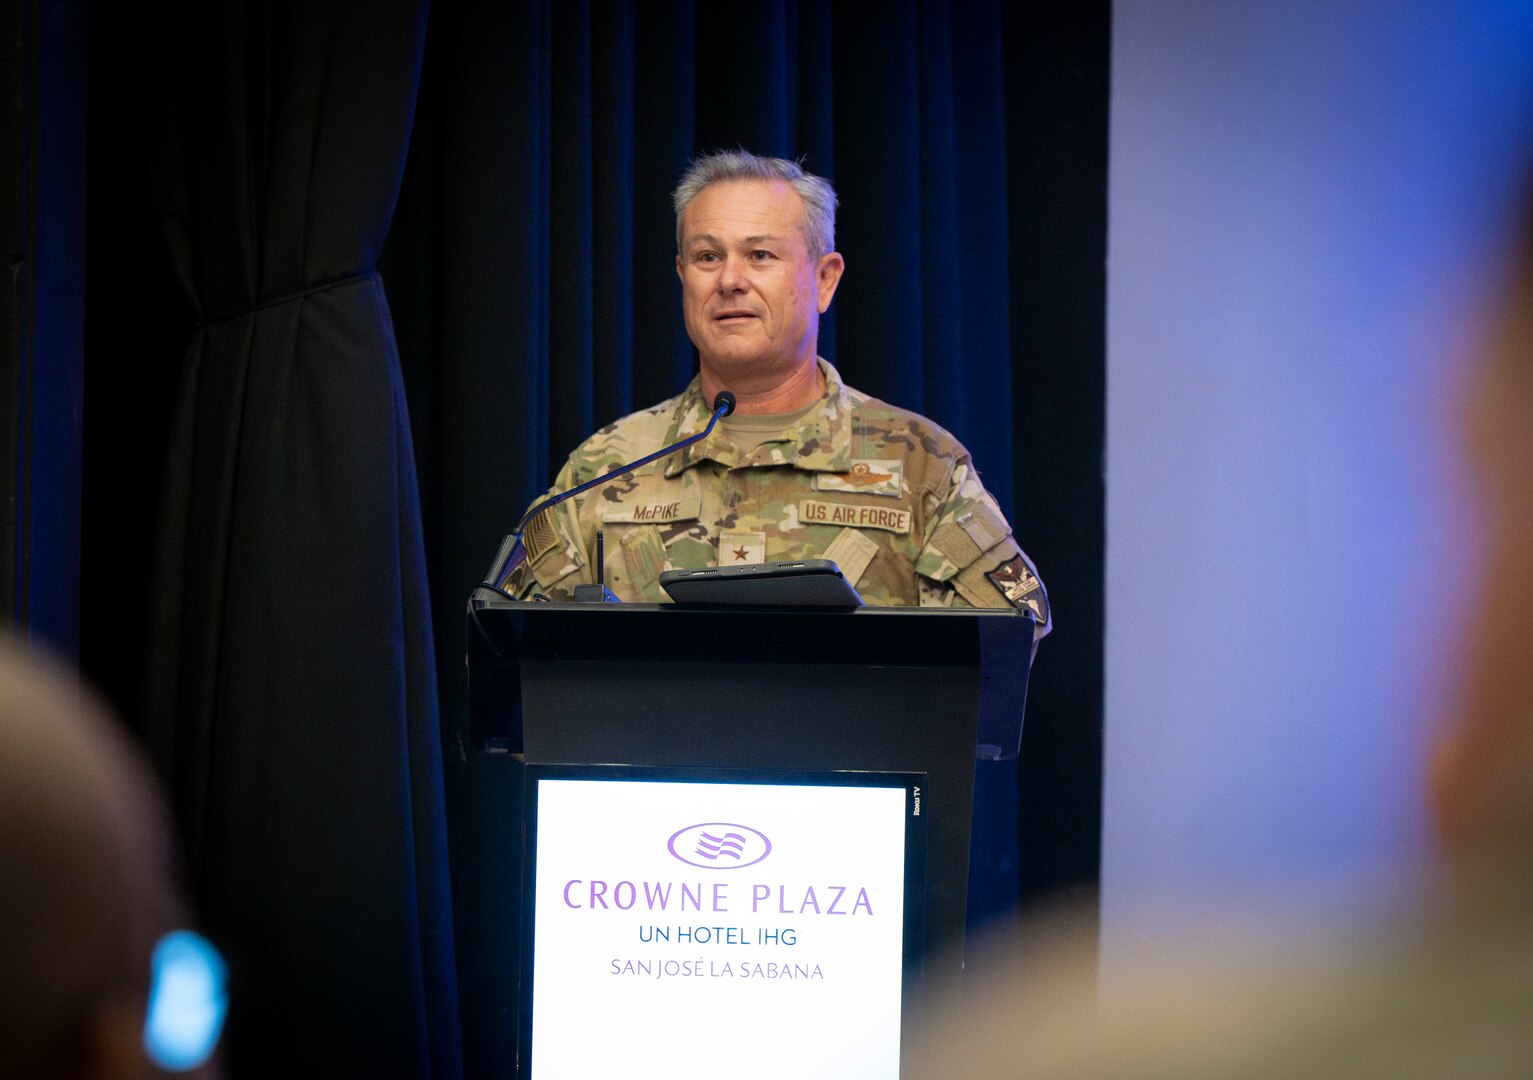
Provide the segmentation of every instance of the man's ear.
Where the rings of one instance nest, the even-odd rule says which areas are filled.
[[[839,252],[830,252],[820,258],[817,267],[818,310],[822,314],[827,310],[835,293],[845,268],[844,260]]]
[[[675,263],[678,279],[685,281],[684,280],[681,257],[679,252],[676,257]]]

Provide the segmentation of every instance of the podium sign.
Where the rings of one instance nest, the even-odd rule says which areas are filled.
[[[527,979],[523,996],[523,1064],[532,1080],[621,1075],[634,1078],[782,1077],[814,1061],[816,1074],[898,1079],[903,1012],[920,980],[925,876],[924,777],[905,774],[780,772],[531,766],[528,779]]]

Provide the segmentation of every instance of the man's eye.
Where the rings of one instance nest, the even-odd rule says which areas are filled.
[[[717,261],[717,257],[716,253],[710,252],[700,252],[695,257],[696,261],[702,263],[711,263]]]
[[[750,257],[752,260],[760,262],[773,258],[773,254],[769,251],[763,249],[751,252]]]

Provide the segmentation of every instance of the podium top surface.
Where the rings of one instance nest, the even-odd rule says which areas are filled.
[[[509,659],[619,659],[635,661],[691,660],[953,667],[977,666],[983,651],[1027,657],[1031,649],[1033,623],[1029,614],[1010,609],[867,607],[851,609],[697,606],[672,604],[533,602],[478,595],[469,601],[469,620],[480,628],[495,652]]]

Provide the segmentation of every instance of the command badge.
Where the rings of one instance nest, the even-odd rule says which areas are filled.
[[[824,492],[829,491],[850,492],[898,498],[903,495],[902,477],[903,471],[903,462],[899,460],[869,459],[856,459],[845,474],[818,473],[814,481],[814,490]]]

